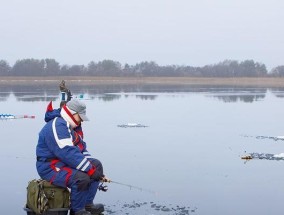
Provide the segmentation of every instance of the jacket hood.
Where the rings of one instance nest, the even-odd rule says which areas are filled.
[[[60,114],[60,110],[61,112],[60,107],[59,109],[55,109],[51,111],[46,112],[45,115],[45,119],[44,117],[45,122],[47,122],[57,117],[58,117],[62,116]]]
[[[57,117],[60,117],[60,108],[58,109],[53,109],[53,105],[51,100],[46,109],[45,118],[44,117],[45,122],[47,122]]]

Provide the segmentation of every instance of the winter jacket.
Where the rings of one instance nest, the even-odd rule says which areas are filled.
[[[68,119],[62,117],[62,111],[68,112],[68,108],[66,106],[61,109],[55,109],[54,111],[52,107],[48,107],[45,116],[46,125],[42,129],[39,134],[38,144],[36,149],[37,161],[37,168],[38,172],[41,177],[50,181],[55,177],[56,172],[67,167],[74,171],[81,171],[91,175],[95,172],[95,167],[90,163],[91,156],[86,149],[86,144],[82,138],[83,134],[81,126],[74,128],[71,127]],[[65,178],[66,182],[67,182],[68,178]]]

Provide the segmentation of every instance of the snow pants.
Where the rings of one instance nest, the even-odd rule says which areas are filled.
[[[70,201],[71,199],[71,211],[76,212],[85,208],[85,205],[93,203],[99,185],[99,181],[93,181],[87,173],[65,166],[59,169],[50,168],[53,165],[47,164],[50,162],[45,162],[37,161],[37,169],[39,174],[41,178],[48,181],[57,186],[66,187],[70,188],[71,192]],[[43,168],[44,165],[47,168]]]

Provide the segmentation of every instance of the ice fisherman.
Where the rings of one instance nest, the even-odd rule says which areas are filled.
[[[36,149],[36,153],[37,159],[36,166],[38,173],[42,179],[46,180],[57,186],[66,187],[70,188],[71,192],[70,196],[71,204],[71,210],[70,214],[75,215],[91,215],[103,213],[104,209],[103,204],[95,204],[93,203],[100,181],[106,179],[103,173],[103,168],[102,164],[98,159],[92,158],[90,154],[87,150],[86,144],[83,140],[83,135],[81,123],[89,120],[86,114],[86,105],[79,100],[73,99],[58,109],[53,110],[52,103],[49,104],[45,115],[45,121],[47,122],[40,132],[38,142]]]

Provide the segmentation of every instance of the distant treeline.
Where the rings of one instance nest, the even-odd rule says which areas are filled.
[[[97,62],[91,61],[87,66],[83,65],[61,65],[54,59],[23,59],[18,61],[12,66],[5,60],[0,60],[0,76],[104,76],[127,77],[266,77],[270,76],[277,77],[284,77],[284,66],[279,66],[268,72],[266,66],[253,60],[238,61],[234,60],[225,60],[222,62],[215,64],[198,67],[178,65],[173,65],[161,66],[152,61],[148,62],[147,61],[131,65],[127,64],[123,65],[119,62],[111,60],[105,60]]]

